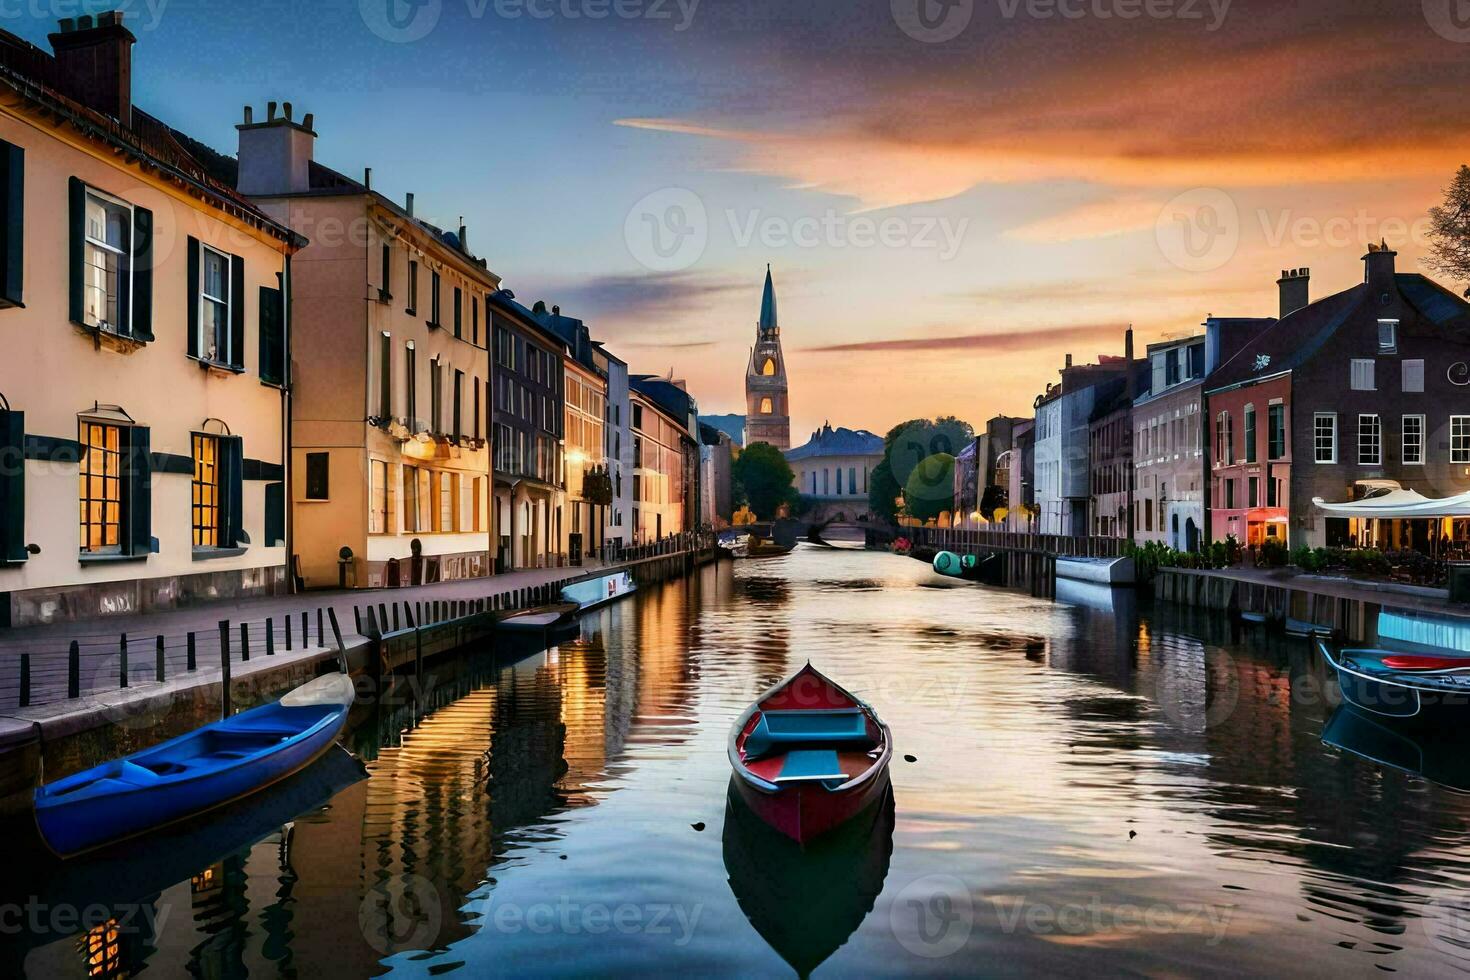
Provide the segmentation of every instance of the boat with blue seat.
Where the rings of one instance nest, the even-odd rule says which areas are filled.
[[[1336,673],[1344,700],[1371,715],[1417,725],[1448,724],[1462,726],[1470,706],[1470,619],[1399,610],[1381,610],[1378,621],[1379,647],[1333,649],[1323,636],[1316,637],[1319,650]]]
[[[889,785],[888,766],[892,756],[891,733],[872,708],[824,676],[809,663],[759,697],[732,726],[728,750],[737,789],[749,808],[768,824],[802,844],[835,828],[876,802]]]
[[[356,693],[350,676],[336,673],[316,678],[272,702],[207,725],[153,747],[37,787],[34,799],[36,825],[47,846],[60,857],[72,856],[118,840],[133,837],[242,798],[299,771],[334,744],[343,727]]]

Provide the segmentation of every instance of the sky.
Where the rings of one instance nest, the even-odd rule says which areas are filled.
[[[243,106],[274,99],[315,114],[317,160],[352,176],[371,166],[374,187],[395,198],[414,191],[417,213],[445,227],[466,222],[471,246],[524,302],[543,299],[582,319],[637,371],[682,377],[706,413],[743,412],[743,377],[767,262],[774,269],[788,371],[794,442],[824,422],[883,431],[905,418],[953,414],[977,424],[998,413],[1025,415],[1065,358],[1120,353],[1128,324],[1142,344],[1197,333],[1208,315],[1275,315],[1280,271],[1310,266],[1314,300],[1357,283],[1368,241],[1393,245],[1401,271],[1426,271],[1427,213],[1470,152],[1470,5],[1460,0],[505,0],[262,0],[246,5],[197,0],[0,0],[0,26],[43,46],[58,17],[121,6],[135,35],[134,102],[199,139],[232,153]]]

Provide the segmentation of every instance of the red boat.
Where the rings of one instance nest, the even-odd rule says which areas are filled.
[[[748,807],[768,824],[803,844],[837,827],[878,801],[888,789],[892,747],[890,730],[867,705],[808,664],[758,698],[732,727],[728,753],[736,776],[735,786]]]

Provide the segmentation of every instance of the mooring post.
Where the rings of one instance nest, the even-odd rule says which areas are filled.
[[[302,644],[303,649],[307,648],[310,644],[308,612],[304,610],[301,614],[301,622]]]
[[[355,624],[355,629],[359,634],[363,634],[362,618],[360,608],[354,603],[353,608]]]
[[[79,645],[78,641],[74,640],[70,642],[68,657],[68,699],[75,699],[79,697],[79,678],[80,668]]]
[[[284,618],[284,635],[285,647],[288,652],[292,650],[292,618],[288,613]]]
[[[324,616],[322,607],[318,607],[317,614],[317,633],[319,645],[326,646],[326,636],[324,628]],[[334,630],[336,629],[335,622],[335,616],[333,616]]]
[[[265,623],[266,656],[273,656],[275,652],[274,645],[273,618],[267,617]]]
[[[119,685],[122,689],[128,687],[128,659],[127,636],[124,632],[120,638],[119,661],[119,666],[120,676]]]
[[[335,609],[329,609],[330,622],[333,634],[338,650],[338,657],[340,670],[344,674],[350,673],[348,666],[345,649],[340,628],[336,616]]]
[[[155,660],[155,680],[160,683],[164,682],[165,678],[165,637],[161,634],[156,637]]]
[[[230,651],[230,643],[231,625],[229,620],[221,620],[218,625],[219,629],[222,677],[221,688],[221,715],[222,719],[230,717],[232,713],[232,704],[231,675],[232,667]]]
[[[22,651],[20,658],[20,676],[19,707],[26,707],[30,706],[31,690],[31,677],[30,654]]]
[[[248,623],[243,621],[240,625],[240,639],[242,655],[242,662],[250,660]]]
[[[197,667],[196,656],[196,637],[195,632],[191,631],[187,634],[186,641],[186,670],[191,672],[195,671]]]

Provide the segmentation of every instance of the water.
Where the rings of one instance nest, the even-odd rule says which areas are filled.
[[[339,751],[288,785],[129,852],[128,859],[10,875],[0,910],[0,973],[53,977],[120,974],[306,977],[658,973],[790,975],[794,969],[830,974],[1202,973],[1442,972],[1470,965],[1470,804],[1446,787],[1321,742],[1332,690],[1305,644],[1260,635],[1232,638],[1223,624],[1168,608],[1132,610],[1124,595],[1073,594],[1074,606],[937,578],[923,564],[891,555],[803,548],[785,559],[725,564],[589,616],[578,640],[509,665],[482,658],[434,667],[427,715],[416,725],[411,701],[361,711],[349,741],[366,766]],[[871,702],[896,733],[892,809],[803,856],[727,807],[727,725],[756,694],[808,659]],[[1334,739],[1446,782],[1470,786],[1470,751],[1336,721]]]

